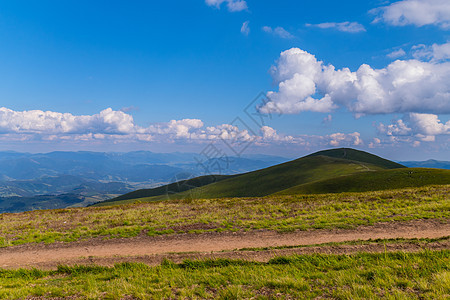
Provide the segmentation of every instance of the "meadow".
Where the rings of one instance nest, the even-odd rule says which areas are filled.
[[[244,198],[190,199],[142,203],[113,206],[66,209],[36,211],[14,214],[0,214],[0,246],[5,247],[29,243],[38,243],[71,242],[95,237],[114,238],[133,237],[142,234],[150,236],[185,233],[194,234],[206,232],[268,230],[283,232],[299,230],[345,228],[355,228],[362,225],[371,225],[382,222],[408,221],[418,219],[436,219],[446,223],[450,215],[450,185],[424,187],[372,192],[311,195],[283,195],[263,197]]]
[[[441,251],[424,251],[417,253],[404,253],[400,252],[376,254],[362,253],[351,255],[328,255],[320,254],[277,257],[265,263],[240,260],[219,259],[211,260],[186,260],[178,265],[166,259],[160,266],[151,267],[144,264],[130,263],[117,264],[113,267],[89,266],[60,266],[55,271],[43,271],[35,269],[0,270],[0,299],[16,299],[28,297],[64,297],[78,299],[135,299],[200,298],[233,299],[247,298],[260,299],[324,298],[345,299],[376,299],[382,297],[386,299],[448,299],[450,292],[450,250]]]

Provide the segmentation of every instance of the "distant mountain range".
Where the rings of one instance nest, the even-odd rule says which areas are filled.
[[[209,172],[217,174],[234,174],[252,171],[274,165],[288,160],[282,157],[262,155],[251,155],[240,157],[228,157],[222,161],[219,170],[212,159],[202,161],[198,154],[190,153],[155,153],[147,151],[140,151],[124,153],[80,152],[55,152],[40,154],[22,153],[6,151],[0,153],[0,212],[16,212],[35,209],[60,208],[71,206],[83,206],[114,197],[137,189],[157,186],[183,179],[195,177],[207,173],[204,166],[213,166]]]
[[[300,159],[292,161],[284,157],[264,155],[244,155],[240,157],[230,157],[210,158],[194,153],[155,153],[148,151],[138,151],[125,153],[89,152],[58,152],[31,154],[6,151],[0,153],[0,212],[19,212],[27,210],[61,208],[77,206],[85,206],[111,199],[115,201],[126,201],[137,198],[171,196],[178,197],[189,192],[201,196],[255,196],[281,192],[284,188],[289,192],[303,192],[340,191],[344,185],[349,190],[362,189],[354,184],[371,186],[370,181],[377,181],[368,174],[361,177],[360,172],[365,171],[388,170],[392,168],[419,167],[450,169],[450,162],[430,160],[425,162],[404,162],[396,163],[365,152],[351,149],[335,149],[315,153]],[[401,174],[387,171],[383,176],[391,179]],[[351,177],[336,179],[335,176],[355,174],[357,179]]]
[[[435,168],[446,169],[450,169],[450,161],[440,161],[429,159],[431,160],[423,161],[408,161],[398,162],[408,167],[421,168]]]

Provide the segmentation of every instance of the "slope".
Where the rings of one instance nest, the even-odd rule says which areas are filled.
[[[171,196],[171,199],[195,198],[202,199],[206,198],[266,196],[299,184],[350,174],[357,172],[363,172],[381,170],[379,166],[323,156],[312,157],[303,158],[287,163],[261,170],[244,174],[228,179],[176,194]],[[138,199],[142,201],[157,201],[167,199],[167,197],[159,196],[147,198]]]
[[[353,174],[329,179],[321,180],[292,187],[282,191],[275,193],[275,195],[310,194],[339,193],[340,192],[359,192],[396,189],[411,187],[420,187],[428,185],[441,185],[450,184],[450,170],[419,168],[405,168],[401,169],[383,170],[373,172],[366,172],[362,174]]]
[[[215,182],[199,185],[199,187],[181,190],[177,193],[170,193],[170,199],[185,198],[202,198],[235,197],[265,196],[299,185],[316,181],[328,179],[350,174],[371,171],[383,170],[387,168],[402,168],[402,165],[387,160],[369,153],[352,149],[341,148],[322,151],[285,163],[263,169],[238,175]],[[98,205],[120,204],[131,202],[137,199],[141,201],[155,201],[168,199],[166,194],[171,187],[163,186],[152,190],[134,192]]]
[[[325,150],[314,153],[305,157],[324,156],[345,159],[373,164],[386,169],[405,168],[405,166],[395,162],[385,159],[373,154],[367,152],[354,149],[350,148],[338,148],[334,149]]]
[[[208,175],[179,181],[166,185],[150,189],[143,189],[131,192],[112,199],[101,202],[92,206],[102,206],[114,204],[120,204],[127,200],[148,197],[160,196],[164,196],[171,195],[197,188],[206,185],[223,180],[228,178],[235,177],[232,175]]]

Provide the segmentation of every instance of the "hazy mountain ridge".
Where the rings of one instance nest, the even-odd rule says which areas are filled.
[[[450,163],[432,160],[424,162],[406,162],[399,164],[365,152],[347,148],[340,148],[313,153],[302,158],[288,162],[288,158],[266,155],[244,155],[240,157],[226,157],[220,160],[213,159],[202,161],[200,154],[188,153],[155,153],[147,151],[138,151],[125,153],[87,152],[56,152],[35,154],[12,152],[0,152],[0,212],[16,212],[37,209],[61,208],[73,206],[84,206],[121,196],[115,200],[127,200],[129,196],[138,197],[158,196],[168,192],[176,194],[189,193],[182,180],[190,179],[184,183],[196,189],[191,192],[200,197],[221,196],[263,195],[277,192],[279,187],[289,190],[292,186],[293,190],[319,191],[323,189],[332,191],[344,179],[330,180],[335,176],[349,175],[369,170],[374,171],[381,169],[404,168],[404,166],[439,167],[450,168]],[[240,178],[213,177],[197,177],[205,174],[224,175],[235,175]],[[308,183],[318,179],[318,183]],[[396,171],[388,174],[401,174]],[[224,182],[215,182],[219,178]],[[266,177],[266,181],[257,183]],[[166,188],[167,183],[173,183]]]
[[[418,167],[427,168],[435,168],[446,169],[450,169],[450,161],[441,161],[430,159],[431,160],[423,161],[406,161],[398,162],[408,167],[415,167],[420,168]]]
[[[205,174],[205,168],[214,165],[214,160],[208,160],[199,164],[198,160],[199,154],[189,153],[155,153],[147,151],[139,151],[124,153],[89,152],[85,151],[76,152],[24,153],[4,151],[0,153],[0,212],[15,212],[34,209],[55,208],[61,208],[74,205],[88,205],[99,201],[106,200],[139,189],[159,186],[172,182]],[[210,172],[226,174],[234,174],[252,171],[285,161],[285,158],[265,155],[246,155],[241,158],[233,157],[227,157],[226,163],[221,165],[219,170],[211,168]]]

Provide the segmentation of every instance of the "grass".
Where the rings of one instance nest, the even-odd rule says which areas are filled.
[[[292,299],[323,298],[346,299],[448,299],[450,292],[450,250],[442,251],[425,251],[417,253],[391,253],[373,254],[363,253],[352,255],[299,255],[275,258],[266,263],[223,259],[196,261],[187,260],[179,264],[165,260],[160,266],[152,267],[143,264],[127,263],[118,264],[111,268],[96,266],[60,266],[56,271],[43,271],[35,269],[0,270],[0,299],[19,299],[27,297],[73,297],[87,299],[121,299],[126,298],[151,299],[186,298],[249,299]]]
[[[371,245],[389,245],[387,244],[404,245],[408,244],[417,245],[425,245],[436,242],[446,242],[450,241],[450,236],[445,236],[437,238],[416,238],[408,239],[402,238],[382,239],[357,240],[338,242],[332,242],[317,244],[306,245],[284,246],[257,247],[244,248],[233,250],[234,251],[265,251],[270,250],[293,249],[303,248],[322,247],[330,247],[352,245],[360,246]],[[221,252],[229,252],[229,250],[225,250]]]
[[[199,198],[242,197],[259,197],[266,196],[297,185],[320,180],[334,178],[339,176],[370,171],[380,170],[383,168],[373,165],[360,163],[347,160],[320,156],[321,157],[313,157],[303,158],[286,163],[241,175],[172,195],[170,199]],[[163,195],[149,198],[146,200],[155,201],[166,200],[167,196]],[[127,203],[122,201],[121,203]]]
[[[349,149],[340,149],[336,150],[320,151],[321,155],[312,155],[267,168],[226,178],[221,177],[215,182],[206,179],[206,181],[199,177],[201,184],[195,185],[199,187],[193,189],[189,188],[184,191],[178,187],[174,189],[180,193],[171,195],[171,199],[188,197],[195,198],[240,197],[252,197],[265,196],[297,185],[315,181],[333,178],[339,176],[369,171],[382,170],[387,168],[402,167],[401,165],[389,161],[365,152]],[[95,206],[99,206],[112,203],[120,200],[122,204],[127,202],[123,200],[150,197],[155,197],[151,200],[164,200],[168,198],[165,191],[172,190],[173,184],[155,189],[138,191],[121,196],[115,199],[110,200],[106,203],[100,203]],[[334,157],[338,154],[342,156],[339,150],[345,151],[347,155],[345,157]],[[182,182],[180,186],[185,186]]]
[[[223,180],[229,178],[233,177],[233,175],[205,175],[207,176],[202,176],[179,181],[162,186],[150,189],[143,189],[131,192],[112,199],[101,202],[96,205],[97,206],[111,205],[111,202],[114,202],[131,199],[164,195],[170,195],[206,185]]]
[[[112,238],[131,237],[141,234],[154,235],[185,233],[193,234],[211,231],[245,231],[262,229],[283,232],[290,232],[296,230],[343,228],[352,228],[362,225],[370,225],[380,222],[390,222],[420,219],[438,219],[446,223],[450,217],[450,185],[443,185],[387,191],[315,195],[284,195],[259,198],[191,199],[158,202],[140,203],[118,206],[80,208],[38,211],[14,214],[0,214],[0,247],[31,243],[53,243],[57,241],[69,242],[96,237]]]
[[[275,194],[283,194],[287,195],[294,194],[316,194],[346,192],[358,192],[382,190],[394,189],[410,187],[418,187],[433,184],[450,184],[450,170],[422,168],[403,168],[401,169],[382,170],[374,172],[366,172],[317,181],[300,185],[281,191]]]

